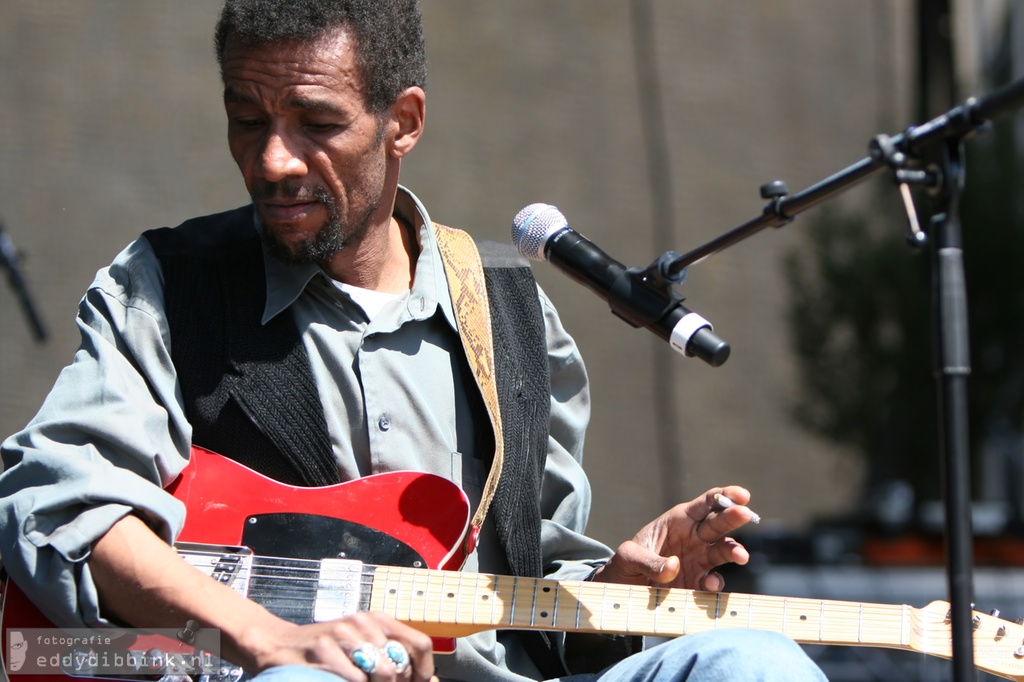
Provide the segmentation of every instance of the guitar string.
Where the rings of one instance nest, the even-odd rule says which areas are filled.
[[[320,574],[322,564],[321,560],[254,556],[249,571],[250,580],[256,578],[294,586],[319,587],[322,582]],[[812,600],[807,606],[813,605],[820,609],[827,609],[827,619],[841,626],[844,621],[870,628],[873,623],[887,625],[892,624],[892,618],[886,611],[900,607],[895,605],[881,604],[866,614],[861,614],[861,605],[848,602],[832,602],[828,600]],[[787,608],[800,599],[770,597],[780,603],[770,603],[757,607],[761,612],[760,620],[777,620],[771,612]],[[484,578],[477,576],[468,579],[466,574],[455,571],[431,570],[442,577],[457,574],[460,585],[466,581],[477,582],[491,580],[499,583],[502,577]],[[385,566],[385,570],[399,572],[398,579],[414,580],[422,573],[422,569]],[[374,575],[363,568],[360,572],[358,586],[362,588],[371,588],[374,582]],[[223,553],[188,550],[186,556],[216,558],[224,557]],[[274,594],[271,586],[262,587],[254,586],[250,593],[254,596],[270,596]],[[654,600],[660,607],[653,609],[653,613],[664,618],[664,609],[660,606],[666,601],[661,594]],[[684,591],[679,597],[684,600],[694,592]],[[820,627],[820,617],[812,626]],[[711,599],[717,593],[707,593]],[[699,608],[695,601],[691,608]],[[612,586],[621,589],[627,586]],[[573,583],[582,581],[562,581]],[[336,579],[345,582],[343,577]],[[601,589],[608,589],[602,584]],[[645,587],[644,594],[649,594]],[[750,618],[749,612],[745,615]]]
[[[254,556],[249,572],[250,578],[272,580],[279,584],[286,583],[311,586],[321,584],[320,571],[321,560]],[[861,605],[855,603],[825,600],[811,600],[807,605],[827,609],[828,620],[841,626],[845,622],[857,624],[861,627],[888,626],[894,622],[889,611],[902,607],[888,604],[870,605],[871,611],[866,614],[861,613]],[[761,612],[760,620],[777,620],[777,614],[770,613],[783,608],[783,614],[794,602],[799,602],[800,598],[771,597],[772,602],[757,607]],[[371,588],[375,577],[364,569],[360,571],[359,588]],[[407,579],[420,575],[422,569],[384,566],[384,570],[403,572],[408,571]],[[223,557],[223,553],[196,551],[188,550],[187,556],[216,558]],[[467,575],[460,572],[434,570],[435,573],[458,575],[460,585],[467,581]],[[273,595],[269,587],[254,587],[250,594],[257,595]],[[665,616],[661,607],[652,610],[657,616]],[[478,582],[488,578],[474,577],[469,581]],[[665,601],[657,596],[655,604]],[[814,625],[820,626],[820,621],[814,621]],[[810,621],[804,626],[813,626]],[[497,576],[491,580],[500,581]],[[692,591],[684,591],[688,596]],[[694,602],[693,608],[699,606]]]
[[[281,557],[270,557],[254,556],[249,572],[250,577],[273,578],[301,583],[320,583],[322,560]],[[899,608],[903,605],[880,604],[876,605],[863,605],[859,603],[827,600],[807,600],[808,605],[812,605],[819,609],[823,606],[846,608],[858,613],[861,608],[875,606],[882,610]],[[447,575],[458,575],[460,581],[472,580],[479,581],[511,579],[511,576],[503,576],[485,577],[480,575],[437,569],[426,569],[440,577]],[[424,569],[396,566],[383,566],[372,570],[396,571],[400,573],[407,573],[412,580],[421,575]],[[224,557],[223,553],[187,550],[184,555],[195,557]],[[360,584],[364,586],[372,586],[374,579],[373,572],[362,569],[360,573]],[[538,579],[538,588],[546,585],[559,586],[559,582],[563,584],[584,584],[585,581],[548,581]],[[705,593],[688,590],[680,590],[680,596],[698,594],[706,594],[708,599],[718,600],[721,593]],[[594,583],[601,586],[597,589],[611,589],[628,590],[631,586]],[[788,603],[799,602],[802,598],[793,598],[766,596],[765,599],[778,600]],[[664,588],[652,588],[657,592],[662,592],[666,594],[656,595],[655,603],[662,603],[664,596],[672,593]],[[760,608],[769,608],[775,604],[768,603]],[[298,577],[287,573],[297,573],[305,575]],[[647,594],[647,588],[643,588],[643,592]],[[779,603],[777,607],[781,608],[783,604]],[[276,560],[283,563],[272,563]]]
[[[838,635],[825,639],[819,634],[818,642],[827,643],[846,643],[867,646],[892,646],[924,652],[947,659],[949,625],[944,615],[927,608],[914,609],[906,605],[873,604],[783,597],[766,597],[770,602],[760,607],[761,613],[755,621],[777,623],[780,619],[777,612],[781,611],[781,623],[770,629],[789,628],[790,635],[799,637],[800,632],[809,628],[822,627],[826,612],[833,633],[856,625],[856,637],[848,636],[844,639]],[[310,587],[315,584],[319,589],[321,560],[254,556],[249,569],[250,578],[267,579]],[[675,591],[655,587],[653,591],[643,590],[657,605],[653,611],[655,622],[653,634],[688,634],[685,624],[691,609],[700,610],[698,595],[719,600],[722,594],[681,590],[679,596],[684,605],[682,631],[657,628],[658,619],[666,617],[664,606],[670,603],[667,598]],[[397,580],[401,588],[403,579],[422,573],[422,569],[385,566],[360,570],[359,585],[360,589],[373,588],[375,570],[385,569],[386,585],[392,585],[392,572],[398,572]],[[1008,637],[997,634],[995,641],[975,636],[975,653],[982,662],[1004,651]],[[804,606],[807,613],[813,613],[811,606],[818,605],[822,619],[822,623],[804,622],[794,623],[788,617],[792,605]],[[457,574],[460,593],[467,575],[460,572],[431,570],[442,575],[442,584],[449,574]],[[189,551],[191,557],[224,558],[224,553]],[[493,580],[496,588],[502,577],[478,577],[468,579],[479,587],[480,581]],[[253,596],[274,596],[268,587],[248,592]],[[578,582],[582,587],[582,581],[538,581],[536,585],[553,583],[557,589],[563,584]],[[984,616],[1003,627],[1018,627],[995,617]],[[752,604],[748,603],[747,628],[751,623]],[[509,625],[514,625],[515,609],[509,613]],[[982,665],[981,669],[999,673],[1000,669]],[[602,584],[602,595],[606,596],[610,586]],[[893,610],[901,611],[899,618],[892,618]],[[913,631],[914,636],[907,638],[906,627]],[[798,616],[804,609],[798,608],[791,613]],[[496,600],[489,607],[493,613]],[[497,625],[493,617],[487,622]],[[879,637],[876,644],[872,635]],[[612,589],[626,587],[614,585]]]

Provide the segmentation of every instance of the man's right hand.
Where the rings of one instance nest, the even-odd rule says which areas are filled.
[[[359,613],[338,620],[301,626],[288,623],[254,652],[254,662],[249,669],[262,671],[268,668],[283,665],[307,665],[332,672],[347,680],[411,680],[423,682],[433,679],[434,664],[430,637],[381,613]],[[368,675],[355,664],[353,654],[361,647],[367,647],[366,650],[377,662],[373,675]],[[408,655],[409,665],[399,671],[385,648],[399,644]]]
[[[223,657],[254,674],[275,666],[301,664],[329,671],[351,682],[406,680],[426,682],[435,678],[431,639],[424,633],[380,613],[360,613],[333,621],[299,626],[284,620],[189,565],[138,517],[127,516],[120,520],[95,544],[88,563],[106,617],[138,627],[180,628],[192,619],[201,627],[220,630]],[[399,643],[409,655],[409,668],[400,672],[384,650],[388,643]],[[365,654],[379,661],[371,676],[355,665],[353,655],[363,645]]]

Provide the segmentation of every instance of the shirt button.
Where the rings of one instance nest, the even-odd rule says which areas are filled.
[[[386,416],[381,416],[378,421],[378,426],[381,431],[389,431],[391,424],[390,419]]]

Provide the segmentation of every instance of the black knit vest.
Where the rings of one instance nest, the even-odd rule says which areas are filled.
[[[325,420],[301,336],[290,315],[279,315],[265,325],[260,323],[266,300],[266,282],[260,239],[253,226],[252,206],[190,220],[177,227],[151,230],[144,234],[160,261],[164,279],[165,309],[171,336],[171,354],[181,387],[186,415],[193,428],[193,443],[231,458],[274,479],[294,485],[315,486],[340,482]],[[490,512],[512,574],[540,578],[544,573],[540,552],[540,489],[546,457],[550,406],[550,382],[543,317],[529,264],[509,245],[481,241],[479,246],[484,268],[493,331],[497,387],[505,440],[505,460]],[[532,657],[546,676],[564,674],[545,635],[524,635]],[[475,407],[478,443],[488,443],[493,457],[493,435],[478,390],[468,390]],[[464,360],[465,376],[472,377]]]

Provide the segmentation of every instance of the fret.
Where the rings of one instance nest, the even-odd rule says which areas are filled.
[[[395,612],[403,614],[398,619],[412,620],[414,602],[409,584],[409,577],[403,568],[398,568],[395,572],[396,581],[395,596],[398,602]]]
[[[479,609],[479,604],[484,597],[481,593],[482,581],[472,574],[459,573],[456,577],[458,586],[454,593],[454,610],[457,614],[458,622],[464,624],[474,624],[480,621],[478,613]]]
[[[903,605],[901,616],[900,643],[905,646],[909,645],[910,639],[910,614],[909,607]]]
[[[686,629],[687,607],[685,603],[686,596],[665,588],[657,588],[652,592],[653,606],[653,619],[651,627],[652,633],[656,635],[669,634],[683,634]],[[681,624],[676,624],[680,622],[680,609],[682,620]]]
[[[618,632],[628,631],[628,610],[633,588],[630,586],[614,584],[607,584],[605,588],[605,606],[602,618],[602,627]]]
[[[386,567],[377,567],[371,583],[371,589],[369,611],[379,611],[397,618],[397,599],[392,599],[396,594],[397,590],[392,584],[393,569]]]
[[[690,608],[685,603],[687,599],[692,601],[694,595],[690,594],[682,598],[684,602],[683,607],[683,625],[682,629],[685,634],[687,634],[691,632],[688,626]]]
[[[484,611],[488,613],[487,622],[492,625],[498,625],[503,621],[505,608],[506,608],[504,595],[508,588],[501,588],[502,579],[500,577],[490,576],[483,581],[483,587],[486,592],[490,592],[479,599],[486,607]]]
[[[660,631],[659,626],[659,620],[661,612],[662,600],[661,596],[662,590],[657,588],[653,590],[651,595],[653,604],[652,613],[652,625],[651,629],[656,633]]]
[[[453,573],[451,578],[455,583],[455,588],[448,588],[443,597],[451,602],[444,612],[454,612],[453,620],[460,624],[469,623],[476,623],[476,601],[479,590],[480,581],[472,581],[470,585],[470,595],[466,597],[466,581],[467,577],[465,573]]]
[[[575,628],[579,629],[581,625],[581,616],[582,612],[583,600],[581,597],[585,588],[586,583],[581,583],[580,595],[577,595],[574,624],[575,622]]]
[[[632,631],[632,611],[633,613],[632,605],[635,597],[633,588],[629,588],[629,597],[626,602],[625,621],[625,631]]]
[[[530,624],[531,628],[535,627],[536,623],[537,600],[537,594],[538,584],[535,580],[533,583],[533,597],[531,605],[530,620]]]
[[[516,592],[518,581],[516,578],[504,577],[499,579],[501,582],[506,584],[502,591],[503,594],[507,594],[509,590],[507,584],[512,582],[512,594],[511,601],[507,601],[503,597],[501,605],[503,613],[508,608],[508,613],[507,617],[500,620],[511,625],[515,622],[514,618],[515,600],[517,596]]]
[[[784,635],[786,635],[786,625],[788,618],[788,608],[789,604],[788,600],[783,599],[783,620],[781,632]]]
[[[544,580],[535,582],[534,614],[535,618],[534,626],[550,629],[553,625],[556,617],[557,589],[554,581]]]
[[[556,583],[553,588],[554,594],[554,602],[552,610],[552,627],[557,629],[557,624],[559,608],[559,601],[561,589]]]
[[[495,625],[494,613],[500,602],[500,578],[489,576],[470,576],[473,585],[472,594],[472,599],[470,603],[472,615],[470,621],[475,624],[485,623],[491,625]]]
[[[467,596],[466,583],[466,573],[453,573],[452,578],[455,582],[455,587],[452,591],[451,603],[449,609],[457,614],[460,623],[476,623],[476,595],[480,581],[473,581],[470,585],[471,589]],[[467,604],[469,608],[464,608]]]
[[[450,599],[454,598],[454,593],[450,594],[447,592],[446,583],[448,576],[448,572],[442,572],[439,599],[438,620],[445,620],[443,617],[446,612],[445,607],[449,602]],[[452,611],[451,621],[457,624],[460,622],[458,609],[457,608]]]
[[[392,581],[395,573],[391,570],[384,571],[386,577],[384,583],[382,611],[391,615],[397,616],[397,598],[394,599],[392,604],[388,604],[389,599],[397,594],[397,589],[393,586]]]
[[[510,614],[509,623],[511,625],[516,623],[516,614],[519,580],[518,576],[512,578],[513,585]]]
[[[469,574],[445,572],[447,587],[442,591],[441,596],[445,605],[443,612],[445,616],[444,622],[452,622],[462,625],[479,623],[477,603],[480,598],[481,581],[479,576]],[[455,587],[450,586],[453,580],[455,583]],[[468,591],[469,597],[462,596]]]
[[[450,609],[457,613],[461,623],[475,623],[475,616],[477,593],[479,586],[479,580],[471,580],[467,585],[467,574],[459,572],[454,574],[455,587]]]
[[[498,622],[495,615],[496,609],[499,603],[502,603],[499,596],[500,593],[498,589],[497,578],[493,578],[489,581],[493,583],[495,597],[490,600],[490,614],[488,620],[489,624],[497,624]]]
[[[786,599],[782,601],[786,606],[786,633],[792,638],[804,641],[820,641],[820,631],[817,629],[813,610],[807,608],[817,603],[803,599]]]
[[[421,602],[421,619],[426,623],[429,609],[429,589],[428,591],[430,573],[426,571],[418,571],[414,573],[413,583],[416,594]],[[418,589],[416,585],[417,578],[421,578],[425,584],[421,585]]]
[[[605,615],[609,611],[607,603],[608,583],[603,583],[601,590],[601,608],[599,611],[600,616],[599,627],[601,631],[606,631]]]
[[[470,575],[465,579],[472,589],[468,590],[470,594],[467,601],[463,605],[468,608],[470,615],[466,622],[476,624],[485,623],[491,625],[495,624],[493,615],[500,599],[500,578],[489,576],[476,576]]]

